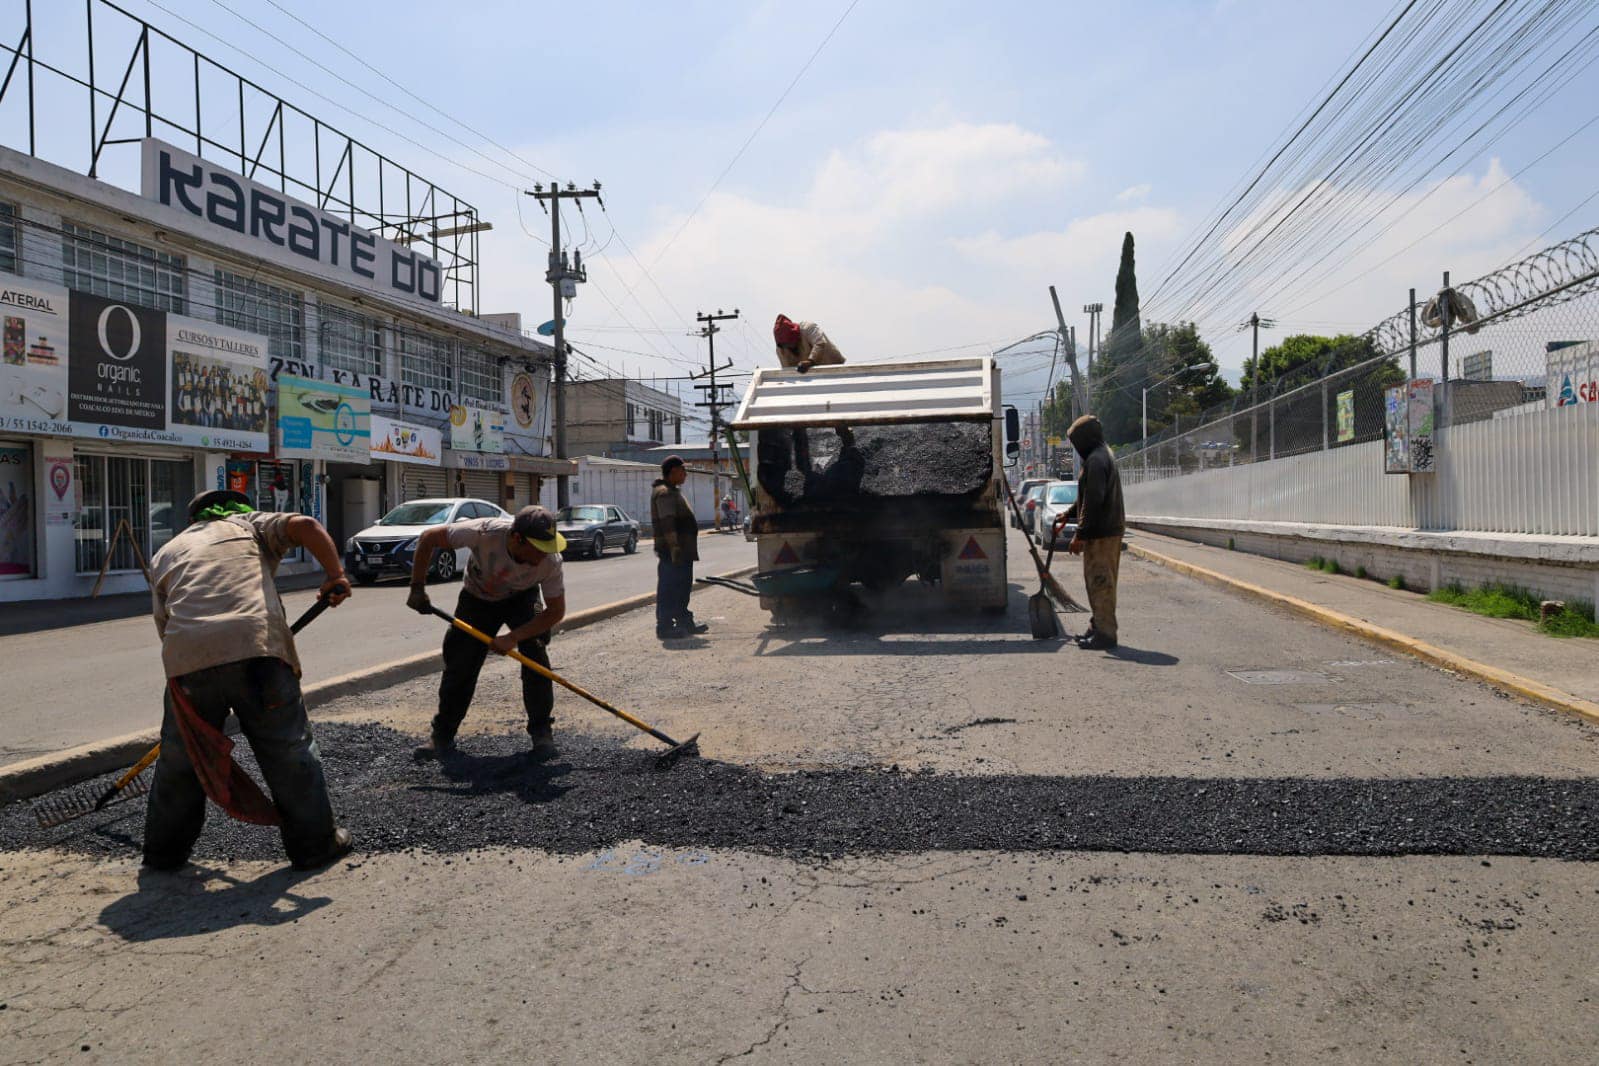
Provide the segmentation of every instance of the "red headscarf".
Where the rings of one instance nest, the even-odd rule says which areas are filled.
[[[773,333],[776,344],[780,347],[789,348],[797,348],[801,340],[801,333],[799,327],[785,315],[779,314],[776,319],[774,326]]]

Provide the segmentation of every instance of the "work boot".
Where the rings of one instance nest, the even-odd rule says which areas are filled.
[[[1090,636],[1078,639],[1078,646],[1085,650],[1109,650],[1118,646],[1118,642],[1099,633],[1095,632]]]
[[[709,627],[707,623],[694,621],[690,619],[682,627],[684,631],[685,635],[694,635],[706,633]]]
[[[188,864],[188,857],[183,857],[146,853],[142,860],[142,866],[147,869],[159,872],[176,872]]]
[[[428,742],[416,748],[413,753],[414,760],[419,761],[442,758],[455,753],[456,747],[453,738],[444,737],[438,734],[432,734]]]
[[[535,760],[541,760],[553,757],[559,752],[553,738],[552,726],[548,721],[530,729],[529,733],[532,743],[532,748],[530,754]]]
[[[325,867],[350,853],[353,847],[353,840],[349,831],[341,827],[335,829],[332,839],[327,849],[319,855],[293,861],[292,866],[298,870],[312,870]]]
[[[681,639],[690,635],[689,631],[682,625],[675,625],[667,627],[657,627],[656,634],[658,639],[662,640]]]

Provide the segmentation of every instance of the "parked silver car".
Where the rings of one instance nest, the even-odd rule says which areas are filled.
[[[1036,535],[1036,515],[1044,492],[1050,482],[1042,480],[1033,483],[1027,488],[1024,496],[1020,498],[1022,514],[1022,529],[1030,536]]]
[[[1074,481],[1053,481],[1045,487],[1035,512],[1035,538],[1041,547],[1048,547],[1052,529],[1057,518],[1074,506],[1078,499],[1078,483]],[[1076,533],[1077,524],[1074,520],[1063,527],[1055,546],[1062,549]]]
[[[603,555],[607,547],[620,546],[627,555],[636,552],[641,534],[640,523],[614,504],[573,505],[560,510],[556,516],[558,531],[566,538],[568,546],[565,554],[568,558],[580,553],[596,559]]]
[[[1023,479],[1015,489],[1015,497],[1018,503],[1024,510],[1025,516],[1025,502],[1030,491],[1035,487],[1046,483],[1048,479],[1034,479]],[[1018,520],[1014,512],[1012,512],[1009,519],[1009,523],[1012,528],[1025,528]]]

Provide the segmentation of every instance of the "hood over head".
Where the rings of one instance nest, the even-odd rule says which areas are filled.
[[[1096,448],[1102,446],[1105,439],[1102,425],[1096,415],[1088,414],[1077,418],[1069,427],[1067,435],[1076,451],[1085,458]]]

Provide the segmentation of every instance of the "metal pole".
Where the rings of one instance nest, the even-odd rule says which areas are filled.
[[[1416,290],[1412,287],[1409,291],[1409,330],[1410,336],[1409,359],[1409,375],[1411,381],[1417,377],[1417,325],[1416,302]]]
[[[714,351],[714,336],[717,329],[714,321],[708,326],[708,349],[710,373],[711,425],[710,439],[713,479],[712,507],[714,524],[717,529],[721,528],[718,445],[719,423],[719,393],[717,389],[716,373],[717,369]]]
[[[1145,386],[1142,390],[1142,442],[1141,453],[1144,479],[1148,480],[1148,467],[1147,454],[1148,442],[1147,419],[1147,398],[1149,389]]]
[[[553,300],[553,337],[555,349],[554,407],[555,413],[555,457],[562,460],[567,457],[567,426],[565,386],[568,369],[561,301],[561,279],[564,272],[561,268],[560,251],[559,189],[555,188],[550,199],[552,233],[550,259]],[[562,474],[557,477],[557,499],[558,509],[570,506],[569,476]]]
[[[1259,317],[1257,312],[1251,314],[1250,321],[1252,328],[1252,370],[1251,395],[1251,462],[1258,460],[1258,416],[1259,354],[1258,343]]]
[[[1441,400],[1438,407],[1437,427],[1441,428],[1450,422],[1449,358],[1450,320],[1451,315],[1450,300],[1450,271],[1443,271],[1443,288],[1439,295],[1439,311],[1442,324],[1441,335],[1440,360],[1441,364],[1440,381]]]

